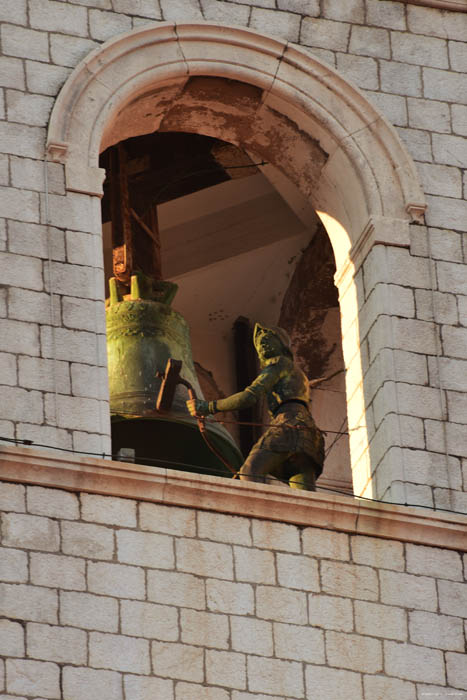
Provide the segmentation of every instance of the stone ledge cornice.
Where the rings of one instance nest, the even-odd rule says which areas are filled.
[[[215,477],[92,458],[81,458],[28,448],[0,446],[0,480],[18,483],[129,498],[140,500],[271,520],[303,526],[311,526],[432,546],[467,551],[467,517],[460,515],[367,501],[320,492],[302,492],[279,486],[267,486]]]

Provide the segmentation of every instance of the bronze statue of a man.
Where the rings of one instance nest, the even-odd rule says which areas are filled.
[[[203,417],[217,412],[232,411],[249,407],[256,403],[262,395],[266,396],[271,422],[265,432],[252,448],[238,474],[242,480],[266,482],[268,475],[287,481],[291,487],[316,491],[315,481],[322,471],[324,459],[324,441],[322,433],[315,424],[309,410],[309,386],[307,378],[294,362],[288,335],[283,329],[276,327],[264,327],[257,323],[254,329],[253,341],[259,358],[261,371],[252,384],[243,391],[222,399],[209,401],[193,399],[186,402],[191,415]]]

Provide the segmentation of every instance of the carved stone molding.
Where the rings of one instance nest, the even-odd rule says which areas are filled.
[[[49,141],[47,144],[47,152],[50,160],[54,162],[65,163],[67,158],[68,144],[59,142]]]
[[[409,248],[410,244],[409,221],[398,219],[392,219],[385,217],[371,217],[364,228],[360,237],[352,247],[350,251],[348,260],[335,274],[335,285],[341,289],[344,279],[348,279],[349,272],[353,275],[357,272],[365,260],[371,249],[376,245],[382,245]],[[345,289],[346,285],[342,286]]]
[[[92,52],[78,65],[65,83],[52,111],[48,134],[49,157],[65,162],[67,190],[102,196],[102,174],[98,167],[99,150],[112,141],[112,132],[116,130],[120,138],[156,130],[181,98],[187,84],[201,76],[236,81],[259,91],[262,96],[254,120],[266,120],[260,131],[265,135],[268,130],[268,115],[277,115],[283,126],[282,141],[282,155],[295,148],[295,168],[288,167],[288,161],[273,152],[272,144],[264,146],[268,160],[291,177],[317,210],[321,210],[341,223],[354,245],[370,215],[404,219],[425,208],[424,196],[413,161],[393,128],[361,91],[342,77],[339,73],[304,50],[281,40],[259,34],[251,30],[205,23],[182,24],[158,23],[123,34],[108,41]],[[199,124],[192,122],[189,128],[232,142],[242,140],[241,130],[221,119],[208,124],[200,117]],[[319,182],[309,176],[310,167],[304,159],[303,137],[318,145],[328,157]],[[147,123],[137,125],[132,110],[137,100],[145,100]],[[177,130],[177,123],[172,113],[170,121],[172,130]],[[186,130],[186,123],[180,123],[179,130]]]
[[[413,4],[445,10],[455,11],[462,12],[467,12],[467,0],[404,0],[408,4]]]
[[[467,517],[459,515],[369,501],[319,492],[312,493],[278,486],[264,485],[125,463],[71,456],[58,456],[52,452],[1,446],[0,451],[0,480],[127,498],[283,522],[303,526],[317,527],[346,532],[465,551],[467,550]]]
[[[406,212],[410,215],[411,219],[414,223],[424,224],[425,220],[425,213],[427,209],[427,205],[424,203],[415,203],[409,202],[406,206]]]

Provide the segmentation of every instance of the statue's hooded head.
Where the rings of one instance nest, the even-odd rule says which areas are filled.
[[[292,358],[291,341],[286,331],[279,327],[266,327],[256,322],[254,329],[253,336],[253,341],[260,360],[262,362],[274,357],[281,355],[285,355]]]

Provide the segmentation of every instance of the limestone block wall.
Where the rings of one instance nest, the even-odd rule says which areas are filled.
[[[63,165],[54,162],[44,167],[46,128],[54,100],[74,67],[95,47],[115,35],[152,22],[192,20],[238,24],[297,43],[356,83],[396,128],[418,166],[429,205],[425,225],[412,225],[410,248],[375,246],[357,275],[361,307],[360,334],[363,370],[375,385],[366,390],[366,422],[371,440],[369,452],[363,455],[376,482],[383,475],[377,491],[386,497],[467,511],[467,464],[467,390],[466,181],[467,91],[467,13],[447,11],[388,0],[62,0],[3,0],[0,7],[0,312],[2,331],[0,335],[0,435],[78,450],[109,452],[103,299],[102,247],[95,223],[99,202],[86,194],[68,193],[65,207]],[[387,482],[387,463],[399,464],[401,490]],[[379,339],[389,323],[393,340],[389,347]],[[385,375],[387,361],[393,366],[389,381]]]
[[[119,498],[2,482],[0,486],[1,529],[0,570],[0,692],[4,698],[41,698],[45,700],[150,700],[286,700],[308,698],[323,700],[345,696],[351,700],[424,700],[427,696],[460,697],[467,691],[465,656],[467,625],[467,558],[455,551],[316,528]]]
[[[352,358],[347,365],[347,392],[349,409],[361,414],[361,424],[366,425],[370,439],[368,451],[362,451],[360,461],[368,460],[369,468],[361,474],[372,473],[373,487],[380,497],[399,502],[428,505],[467,512],[467,434],[465,426],[467,415],[464,350],[466,346],[462,316],[454,310],[462,308],[464,296],[460,293],[467,270],[461,261],[454,263],[440,258],[450,256],[447,248],[452,240],[460,253],[464,233],[412,224],[410,248],[374,246],[356,276],[360,299],[359,328],[351,327],[343,330],[344,351],[358,332],[362,356]],[[360,362],[363,370],[365,407],[357,405],[359,399],[354,393],[358,385],[354,379],[354,369],[360,369]],[[361,438],[356,429],[349,437],[358,453]],[[387,462],[391,463],[391,469],[384,468]]]

